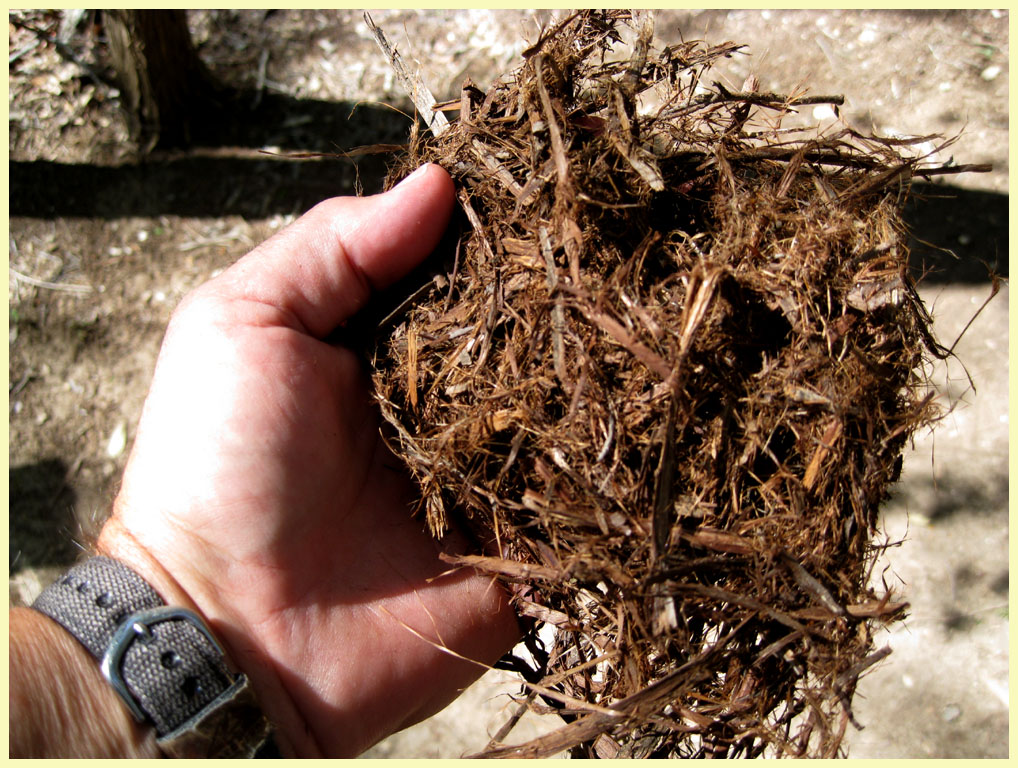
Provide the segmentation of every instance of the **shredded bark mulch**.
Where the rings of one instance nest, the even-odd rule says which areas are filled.
[[[903,448],[914,431],[937,417],[923,375],[930,356],[943,356],[908,272],[902,209],[914,177],[981,168],[929,168],[909,148],[927,140],[882,140],[845,127],[825,133],[782,124],[799,106],[840,101],[838,96],[761,93],[752,77],[736,93],[709,79],[712,63],[739,53],[740,45],[692,42],[657,50],[651,14],[584,11],[566,17],[525,52],[523,66],[484,90],[467,81],[458,101],[438,105],[390,48],[389,55],[428,127],[392,173],[391,184],[427,160],[443,165],[456,180],[461,208],[459,239],[425,283],[383,324],[374,357],[375,386],[394,449],[422,485],[422,509],[436,537],[455,524],[473,533],[479,549],[449,563],[490,573],[510,586],[516,608],[528,623],[529,658],[504,658],[527,682],[519,707],[560,714],[563,727],[527,744],[511,745],[512,717],[481,756],[542,757],[570,749],[574,756],[838,756],[858,677],[889,652],[874,648],[874,629],[906,611],[872,569],[884,542],[877,529],[879,506],[899,473]]]

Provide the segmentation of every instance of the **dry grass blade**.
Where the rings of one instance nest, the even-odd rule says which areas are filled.
[[[435,110],[436,102],[430,90],[417,74],[407,66],[402,57],[389,41],[382,30],[374,23],[369,14],[365,13],[364,20],[403,86],[414,103],[421,117],[436,137],[448,128],[448,120],[442,112]]]

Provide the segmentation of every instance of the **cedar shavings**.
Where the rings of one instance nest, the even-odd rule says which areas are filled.
[[[491,574],[509,585],[521,616],[532,622],[530,659],[505,658],[531,685],[524,705],[562,715],[564,727],[524,745],[506,745],[514,716],[483,756],[543,757],[568,749],[576,756],[837,756],[852,714],[851,700],[859,675],[888,652],[873,649],[873,627],[901,617],[906,605],[872,589],[879,506],[899,471],[902,450],[913,432],[936,416],[923,379],[930,330],[907,270],[902,208],[912,176],[937,172],[899,154],[908,142],[879,140],[845,129],[825,136],[782,129],[779,119],[798,104],[838,98],[760,94],[751,79],[739,94],[706,82],[711,64],[740,47],[692,42],[657,51],[650,15],[586,11],[573,14],[528,50],[523,67],[484,91],[468,81],[458,102],[434,106],[458,114],[437,137],[417,141],[392,182],[425,160],[442,164],[456,179],[465,223],[460,241],[443,274],[395,316],[375,354],[375,388],[395,449],[420,483],[428,525],[440,537],[453,523],[473,533],[480,549],[450,562]],[[619,62],[608,55],[625,24],[633,28],[632,56]],[[542,623],[556,627],[547,646],[536,634]]]

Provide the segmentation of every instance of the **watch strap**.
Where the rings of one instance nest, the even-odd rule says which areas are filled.
[[[270,739],[268,724],[246,678],[242,675],[235,684],[229,688],[201,712],[158,740],[160,748],[167,756],[177,758],[251,758],[259,755]]]
[[[123,563],[104,557],[94,557],[76,566],[42,592],[32,607],[58,622],[102,664],[103,673],[137,720],[153,723],[161,749],[176,756],[249,756],[267,735],[267,724],[243,675],[234,676],[226,665],[223,650],[199,617],[183,609],[167,607],[152,587]]]
[[[129,615],[163,606],[164,602],[151,586],[135,572],[117,561],[104,557],[94,557],[73,567],[43,591],[32,605],[34,609],[44,613],[59,623],[80,641],[97,660],[101,661],[118,627]]]

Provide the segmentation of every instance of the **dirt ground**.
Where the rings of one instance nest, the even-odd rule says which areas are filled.
[[[182,296],[325,196],[378,189],[385,162],[348,151],[364,144],[402,141],[410,122],[385,104],[411,109],[356,10],[330,11],[196,11],[188,17],[200,54],[220,81],[243,93],[252,111],[223,126],[221,139],[190,150],[140,158],[128,137],[117,90],[107,81],[104,42],[93,12],[13,12],[22,25],[9,23],[9,566],[12,600],[27,600],[76,554],[100,524],[116,491],[167,319]],[[879,639],[895,652],[861,683],[854,714],[864,728],[847,737],[852,757],[1006,757],[1008,753],[1008,465],[1009,298],[1006,286],[968,329],[956,348],[957,360],[932,372],[940,398],[952,410],[935,431],[918,436],[884,520],[889,538],[903,542],[888,552],[882,577],[912,603],[910,618]],[[656,24],[660,44],[697,38],[745,43],[748,54],[733,57],[714,76],[735,90],[753,72],[764,90],[845,94],[840,116],[820,108],[801,115],[825,128],[841,120],[864,132],[958,137],[945,149],[933,138],[926,147],[939,162],[993,163],[992,173],[960,175],[921,189],[924,199],[909,208],[916,271],[930,271],[920,286],[941,340],[950,347],[989,293],[988,266],[1008,277],[1009,14],[1002,11],[713,11],[659,11]],[[551,15],[548,11],[375,11],[373,18],[414,62],[439,99],[454,96],[467,75],[481,87],[510,69]],[[519,684],[492,672],[443,713],[376,746],[367,757],[456,757],[482,746],[506,717]],[[525,718],[511,740],[554,728],[551,720]],[[295,160],[293,152],[331,152],[327,159]]]

